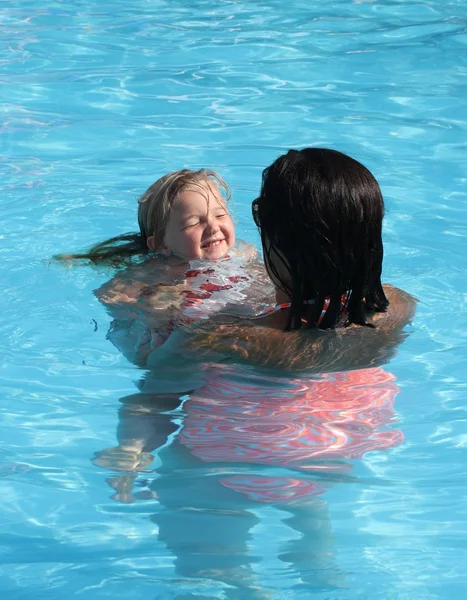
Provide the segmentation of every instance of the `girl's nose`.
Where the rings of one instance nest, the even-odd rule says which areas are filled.
[[[212,216],[209,216],[207,220],[207,228],[210,232],[214,233],[220,230],[219,224],[216,218]]]

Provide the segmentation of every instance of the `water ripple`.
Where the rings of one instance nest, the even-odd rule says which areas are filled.
[[[466,129],[467,22],[464,0],[446,2],[343,0],[322,4],[305,2],[212,0],[95,3],[88,0],[52,1],[40,6],[28,0],[4,0],[0,7],[0,60],[2,213],[0,217],[2,402],[0,476],[2,496],[1,589],[4,597],[58,599],[74,594],[93,600],[115,596],[129,598],[340,598],[464,598],[465,554],[466,341]],[[308,145],[332,146],[350,153],[368,165],[380,181],[387,206],[385,226],[385,277],[421,299],[412,332],[388,368],[400,389],[387,432],[402,431],[405,440],[389,451],[359,452],[359,457],[324,459],[311,473],[280,464],[220,461],[198,465],[185,458],[174,465],[163,452],[147,471],[123,482],[134,489],[134,504],[115,503],[114,475],[91,464],[92,453],[115,445],[119,399],[134,393],[141,373],[122,358],[105,338],[110,319],[91,293],[111,272],[60,268],[49,260],[55,252],[78,250],[104,238],[136,228],[136,198],[162,173],[185,166],[217,168],[233,187],[239,235],[258,244],[249,207],[259,188],[262,169],[284,150]],[[301,482],[313,492],[305,509],[294,513],[264,502],[233,505],[224,498],[249,480]],[[254,436],[274,437],[272,430],[255,423],[243,433],[249,444]],[[201,511],[201,484],[214,491]],[[298,430],[302,422],[283,420],[281,429]],[[348,429],[349,440],[362,431]],[[232,485],[213,486],[221,478]]]

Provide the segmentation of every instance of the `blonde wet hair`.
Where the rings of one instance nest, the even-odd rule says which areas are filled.
[[[53,258],[64,262],[77,261],[86,261],[96,265],[103,265],[118,266],[130,263],[136,258],[140,258],[149,253],[148,238],[153,237],[154,241],[153,246],[156,250],[162,246],[168,222],[172,208],[182,191],[189,189],[203,190],[203,186],[214,186],[224,195],[226,206],[230,198],[230,191],[224,179],[214,171],[209,169],[192,170],[188,169],[183,169],[166,174],[150,186],[138,200],[138,215],[139,233],[129,233],[116,236],[94,245],[86,253],[68,254],[60,254]]]

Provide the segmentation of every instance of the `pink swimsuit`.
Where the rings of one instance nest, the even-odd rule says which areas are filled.
[[[366,452],[387,449],[402,442],[404,436],[400,430],[385,428],[394,419],[393,404],[398,391],[393,375],[380,368],[374,368],[323,375],[308,380],[250,376],[248,386],[239,382],[234,370],[224,366],[213,369],[210,382],[191,396],[184,405],[186,416],[179,439],[192,453],[204,462],[250,463],[287,468],[310,473],[324,470],[349,468],[346,464],[335,462],[344,459],[360,459]],[[309,479],[297,477],[253,476],[248,474],[222,478],[223,485],[259,501],[274,502],[290,500],[321,491],[318,485]]]

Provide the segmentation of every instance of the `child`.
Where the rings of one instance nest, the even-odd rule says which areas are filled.
[[[138,221],[140,232],[125,234],[111,238],[94,246],[86,253],[58,256],[62,260],[86,260],[96,264],[108,264],[115,266],[131,263],[134,257],[143,257],[151,252],[156,252],[166,256],[174,255],[186,260],[201,258],[217,259],[223,257],[234,244],[235,238],[233,223],[227,208],[227,203],[230,196],[227,184],[217,173],[208,169],[195,170],[183,169],[165,175],[152,184],[138,200]],[[220,192],[224,191],[226,198]]]
[[[240,241],[234,249],[235,235],[233,222],[227,207],[229,192],[225,181],[213,171],[205,169],[194,171],[185,169],[164,175],[146,191],[138,202],[139,233],[117,236],[94,246],[88,253],[59,256],[60,260],[87,260],[94,264],[105,264],[115,266],[130,265],[127,269],[97,290],[96,294],[114,316],[109,338],[129,360],[144,367],[148,355],[165,341],[177,323],[207,318],[231,304],[242,304],[249,296],[259,299],[260,308],[250,307],[253,315],[265,304],[263,300],[270,288],[265,277],[261,278],[261,267],[253,262],[257,252],[250,246]],[[144,262],[135,265],[135,258],[147,258]]]

